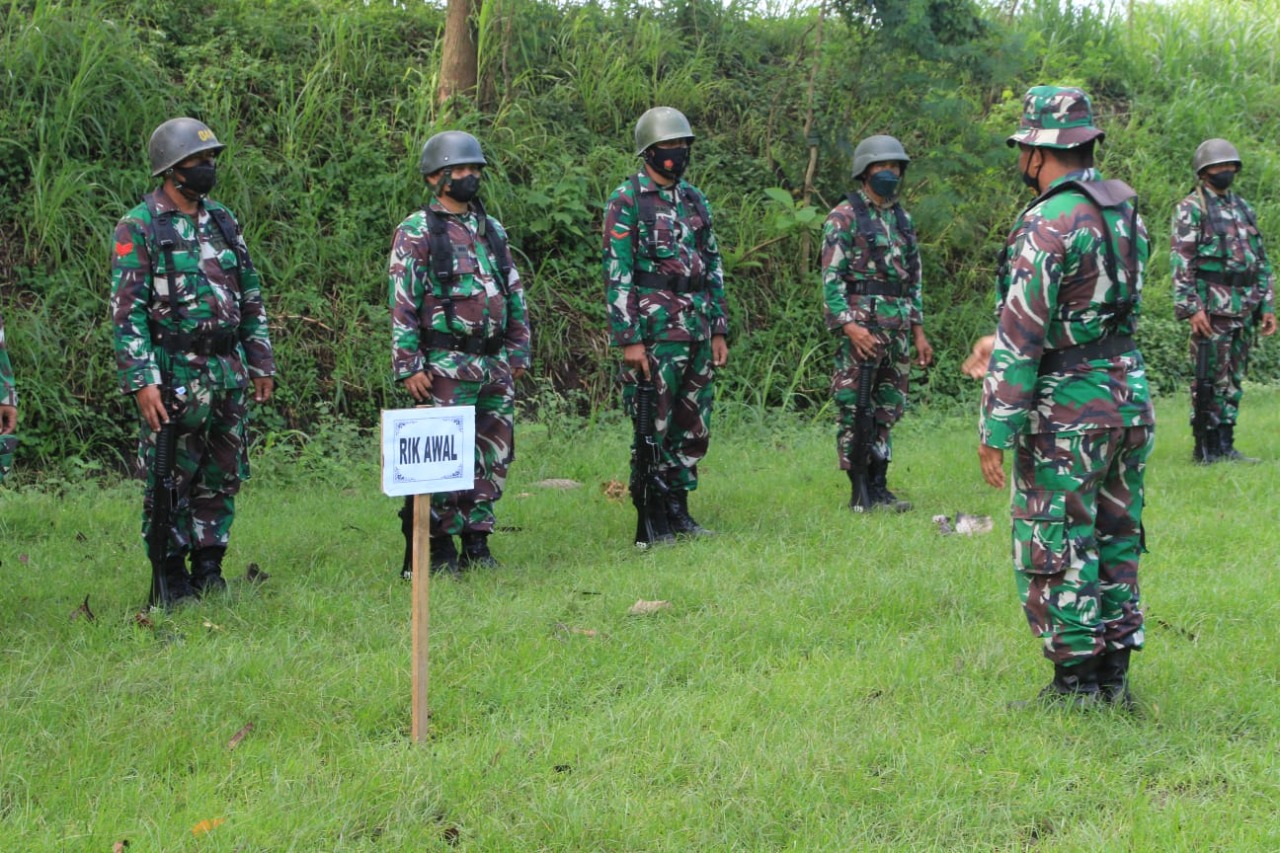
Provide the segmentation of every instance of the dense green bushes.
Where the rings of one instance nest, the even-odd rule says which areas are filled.
[[[657,102],[687,111],[699,135],[691,177],[710,195],[726,256],[736,340],[721,393],[744,402],[802,407],[825,397],[830,342],[821,327],[814,227],[846,187],[851,145],[870,132],[902,137],[914,159],[905,191],[925,244],[926,312],[939,360],[917,398],[970,401],[975,391],[954,372],[971,339],[990,327],[991,258],[1024,198],[1001,138],[1016,123],[1020,93],[1034,82],[1076,82],[1093,93],[1108,134],[1101,167],[1138,187],[1155,243],[1143,337],[1158,385],[1166,390],[1185,381],[1183,329],[1172,322],[1165,249],[1171,207],[1189,187],[1189,154],[1206,135],[1232,137],[1248,158],[1240,189],[1257,205],[1264,230],[1276,234],[1277,157],[1271,143],[1280,129],[1278,2],[1137,6],[1132,23],[1107,19],[1064,2],[1025,3],[1012,21],[963,0],[903,0],[881,11],[865,0],[833,2],[824,21],[812,7],[783,17],[760,17],[754,4],[557,5],[537,0],[486,0],[481,22],[481,94],[478,104],[453,104],[447,118],[432,103],[442,13],[428,5],[346,0],[227,0],[199,11],[164,0],[14,0],[0,16],[0,295],[22,394],[23,460],[29,465],[70,457],[114,464],[126,455],[135,429],[130,405],[116,392],[106,309],[109,228],[149,185],[143,148],[152,126],[175,113],[201,116],[230,144],[218,196],[239,214],[264,277],[282,371],[279,401],[256,420],[264,430],[309,429],[324,412],[372,424],[377,408],[399,402],[389,378],[385,264],[391,230],[423,197],[414,157],[425,136],[449,124],[477,132],[495,163],[484,189],[489,208],[509,226],[534,307],[537,361],[525,395],[532,402],[607,401],[612,369],[603,328],[598,225],[603,200],[633,166],[629,134],[636,115]],[[811,108],[819,155],[815,196],[808,207],[798,200],[809,153],[803,131]],[[1260,348],[1253,374],[1269,381],[1280,376],[1277,346]]]

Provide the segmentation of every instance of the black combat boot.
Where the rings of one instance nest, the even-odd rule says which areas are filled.
[[[1195,440],[1195,446],[1193,452],[1193,461],[1198,464],[1207,465],[1222,461],[1221,433],[1218,427],[1205,430],[1203,437],[1197,436]]]
[[[430,570],[431,574],[447,573],[456,575],[460,572],[459,555],[452,536],[444,534],[437,536],[431,536],[429,540],[430,556]],[[407,577],[412,577],[411,567]]]
[[[165,582],[165,589],[162,597],[157,589],[153,589],[151,598],[148,602],[150,606],[158,606],[166,609],[197,597],[196,591],[192,588],[186,567],[186,560],[185,555],[177,555],[166,558],[163,569],[163,575]]]
[[[1069,666],[1059,663],[1054,664],[1054,679],[1039,692],[1037,700],[1042,706],[1063,706],[1072,708],[1085,709],[1097,706],[1101,700],[1097,671],[1099,658],[1091,658]]]
[[[715,536],[714,532],[702,526],[690,516],[688,509],[688,494],[687,490],[671,488],[665,496],[665,505],[667,518],[671,532],[678,536],[697,537]]]
[[[1249,463],[1259,463],[1261,459],[1241,454],[1234,446],[1234,424],[1222,423],[1218,430],[1220,440],[1219,455],[1222,460]]]
[[[221,566],[226,547],[216,546],[194,550],[191,555],[191,585],[197,594],[202,596],[210,592],[226,591],[226,583],[221,574]]]
[[[899,500],[887,487],[887,476],[888,460],[873,459],[868,462],[868,468],[870,496],[874,505],[890,508],[899,513],[911,510],[913,505],[908,501]]]
[[[1132,648],[1110,651],[1101,657],[1097,670],[1097,677],[1101,700],[1107,705],[1128,713],[1135,713],[1137,709],[1137,702],[1129,687],[1128,673]]]
[[[460,536],[463,548],[459,563],[461,568],[479,567],[484,568],[498,568],[501,564],[492,556],[487,543],[489,533],[481,531],[464,531]]]

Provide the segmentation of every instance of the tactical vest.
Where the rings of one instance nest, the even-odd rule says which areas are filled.
[[[153,343],[162,347],[171,354],[193,354],[201,356],[226,355],[233,353],[238,342],[238,332],[234,330],[185,333],[167,330],[154,325],[150,330]],[[167,299],[175,324],[180,326],[185,317],[178,295],[176,268],[173,255],[181,240],[173,223],[177,210],[159,211],[152,201],[144,199],[151,217],[153,234],[158,248],[165,258],[168,289]],[[237,260],[235,280],[239,286],[242,271],[252,267],[247,249],[240,244],[235,224],[226,208],[206,206],[203,202],[199,205],[210,215],[228,247],[235,253]],[[150,255],[150,270],[153,280],[157,273],[156,254],[153,250]],[[198,229],[198,210],[195,223]]]
[[[892,282],[887,247],[879,245],[876,240],[879,230],[871,216],[869,205],[855,190],[846,193],[846,199],[852,208],[855,216],[856,232],[867,244],[872,263],[877,273],[877,279],[873,281],[856,281],[846,277],[847,292],[851,295],[869,295],[899,298],[905,296],[910,285],[917,280],[920,272],[919,251],[910,251],[917,248],[916,233],[900,203],[895,201],[892,210],[898,231],[907,241],[907,282]]]
[[[1206,284],[1222,284],[1236,288],[1250,288],[1257,282],[1258,274],[1255,270],[1230,273],[1223,271],[1201,271],[1200,266],[1204,260],[1218,261],[1224,264],[1230,257],[1230,249],[1227,243],[1227,229],[1222,216],[1214,214],[1210,207],[1210,203],[1202,186],[1196,186],[1201,202],[1202,220],[1200,224],[1200,243],[1207,244],[1217,242],[1217,253],[1211,257],[1203,258],[1198,254],[1194,261],[1196,282]],[[1246,221],[1257,231],[1256,217],[1253,210],[1247,206],[1244,209]],[[1224,199],[1217,203],[1225,207],[1229,202]],[[1205,227],[1205,220],[1209,220],[1209,229]],[[1201,298],[1205,299],[1207,294],[1201,293]]]
[[[1111,309],[1099,312],[1104,334],[1096,340],[1044,352],[1039,367],[1039,374],[1059,372],[1065,368],[1094,359],[1115,357],[1137,349],[1134,339],[1120,330],[1137,308],[1140,298],[1137,288],[1138,264],[1138,207],[1136,191],[1120,180],[1088,181],[1067,180],[1051,188],[1032,204],[1039,204],[1067,190],[1078,190],[1098,211],[1104,233],[1103,265],[1109,280],[1117,286],[1120,296]],[[1114,231],[1105,216],[1105,210],[1116,210],[1122,215],[1127,207],[1129,217],[1130,251],[1123,260],[1124,275],[1120,277],[1121,261]],[[1007,274],[1007,251],[1001,277]],[[1060,320],[1066,320],[1066,311],[1060,310]]]
[[[698,277],[639,272],[633,273],[633,280],[638,286],[672,291],[679,294],[706,290],[708,285],[710,266],[706,252],[706,245],[710,231],[710,215],[702,197],[687,184],[682,181],[676,186],[680,202],[694,209],[703,225],[695,231],[695,246],[701,261],[702,272]],[[652,261],[658,261],[656,235],[658,190],[642,193],[638,174],[632,174],[629,179],[638,210],[638,221],[644,224],[645,240],[639,238],[640,228],[633,229],[633,246],[643,251],[642,257]]]
[[[452,294],[453,286],[459,277],[455,271],[454,260],[455,246],[449,236],[447,223],[444,217],[428,205],[423,205],[426,223],[432,275],[439,284],[441,291],[440,297],[449,333],[432,332],[425,342],[431,348],[447,349],[473,354],[496,355],[501,347],[501,337],[488,342],[481,338],[469,338],[452,334],[456,323],[456,310]],[[509,244],[494,220],[487,215],[480,201],[476,199],[473,203],[477,219],[476,234],[484,243],[491,258],[498,268],[497,284],[504,297],[509,295],[509,281],[512,267],[509,261]]]

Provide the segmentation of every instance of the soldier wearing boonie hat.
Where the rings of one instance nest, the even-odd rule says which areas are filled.
[[[1012,516],[1015,578],[1028,622],[1054,667],[1054,680],[1040,692],[1039,702],[1080,707],[1105,704],[1132,711],[1136,706],[1128,687],[1129,654],[1143,645],[1143,617],[1139,606],[1138,561],[1143,548],[1142,519],[1145,464],[1153,444],[1154,417],[1143,361],[1133,340],[1149,239],[1137,209],[1136,193],[1122,181],[1104,181],[1093,165],[1093,147],[1105,134],[1094,124],[1091,103],[1083,91],[1071,87],[1037,86],[1026,92],[1020,127],[1006,142],[1019,147],[1018,172],[1037,197],[1020,215],[1000,256],[997,274],[997,333],[976,345],[965,371],[984,378],[979,455],[983,478],[994,487],[1004,486],[1003,452],[1014,449]]]

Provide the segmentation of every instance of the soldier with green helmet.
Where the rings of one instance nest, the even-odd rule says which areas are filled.
[[[1212,400],[1198,400],[1200,381],[1192,384],[1193,411],[1208,415],[1196,435],[1193,459],[1204,464],[1219,461],[1259,461],[1241,454],[1233,443],[1249,352],[1256,331],[1267,337],[1276,332],[1274,272],[1265,252],[1254,209],[1231,187],[1243,164],[1239,152],[1228,140],[1217,138],[1204,141],[1194,153],[1192,166],[1198,183],[1176,208],[1172,219],[1171,258],[1176,318],[1189,322],[1193,359],[1200,342],[1208,342],[1210,355],[1206,387],[1212,387]]]
[[[163,182],[117,224],[113,241],[111,309],[121,391],[134,397],[141,419],[140,460],[148,473],[143,526],[144,539],[150,530],[157,434],[162,424],[177,419],[176,467],[178,509],[164,557],[167,605],[203,593],[224,589],[222,564],[235,514],[235,497],[249,473],[245,443],[248,399],[264,404],[272,396],[275,368],[259,274],[252,262],[238,222],[226,207],[208,198],[217,178],[216,157],[225,147],[205,123],[186,117],[168,120],[155,129],[147,146],[152,175]],[[175,392],[172,406],[165,405],[166,392]]]
[[[1019,149],[1018,167],[1022,180],[1037,195],[1015,222],[997,264],[997,334],[978,343],[965,371],[984,378],[980,428],[979,460],[983,477],[992,487],[1004,487],[1003,454],[1014,449],[1012,515],[1015,578],[1028,624],[1054,667],[1054,678],[1040,694],[1042,702],[1134,708],[1128,677],[1131,652],[1143,647],[1143,619],[1139,599],[1138,567],[1143,548],[1144,469],[1154,441],[1154,414],[1143,360],[1134,339],[1149,241],[1133,190],[1121,181],[1105,181],[1093,164],[1093,147],[1105,134],[1094,125],[1090,99],[1078,88],[1038,86],[1027,91],[1020,128],[1007,142]]]
[[[622,350],[624,405],[632,419],[637,416],[635,401],[636,382],[642,377],[655,385],[655,438],[659,448],[658,475],[665,484],[666,515],[672,535],[703,536],[712,533],[689,515],[688,494],[698,488],[698,464],[708,451],[715,369],[725,366],[728,358],[728,322],[721,259],[709,206],[703,193],[684,179],[695,137],[687,118],[675,108],[660,106],[644,112],[635,125],[635,151],[643,166],[616,189],[606,203],[603,227],[603,268],[611,343]]]
[[[10,469],[16,445],[15,432],[18,414],[16,385],[10,359],[6,348],[3,318],[0,315],[0,482],[2,482]]]
[[[934,354],[923,328],[922,277],[919,247],[913,221],[898,201],[900,186],[910,160],[900,141],[890,135],[875,135],[861,141],[855,149],[852,176],[859,184],[826,218],[821,259],[825,319],[828,329],[840,336],[831,387],[838,407],[837,454],[839,467],[847,472],[854,488],[849,506],[858,511],[882,506],[905,512],[911,504],[900,500],[887,488],[887,471],[892,455],[891,430],[902,416],[909,387],[912,344],[916,351],[915,363],[923,367],[931,363]],[[873,411],[874,433],[857,442],[858,391],[861,382],[872,383],[863,396]],[[868,477],[868,493],[862,495],[859,477]]]
[[[443,131],[426,140],[418,166],[433,196],[431,202],[408,216],[394,231],[389,267],[389,302],[392,318],[392,363],[394,375],[418,404],[475,406],[475,481],[473,489],[431,496],[430,562],[432,572],[497,566],[487,541],[495,526],[494,506],[502,494],[509,465],[514,456],[514,382],[527,371],[530,360],[530,334],[524,289],[513,261],[505,228],[486,212],[478,196],[486,160],[476,137],[461,131]],[[412,497],[400,509],[405,545],[401,576],[411,578]],[[460,537],[461,553],[452,537]]]

